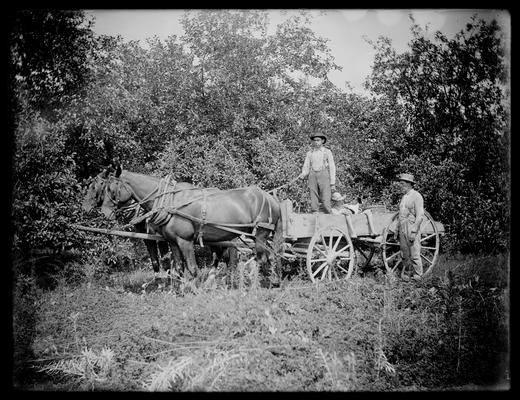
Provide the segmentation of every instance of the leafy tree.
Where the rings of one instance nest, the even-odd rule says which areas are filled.
[[[89,77],[88,64],[84,62],[89,56],[92,32],[83,12],[54,10],[23,10],[14,12],[10,40],[11,68],[9,78],[11,92],[13,125],[12,188],[12,203],[13,249],[26,256],[34,249],[46,248],[56,251],[74,245],[66,226],[77,211],[77,195],[78,191],[73,154],[68,151],[62,123],[58,117],[58,109],[80,93]]]
[[[75,164],[71,155],[65,147],[65,137],[59,126],[48,121],[36,112],[18,115],[15,142],[15,152],[13,158],[13,167],[12,219],[14,236],[13,247],[19,254],[30,255],[34,249],[48,249],[57,251],[79,245],[71,236],[67,224],[79,216],[79,206],[81,202],[78,197],[79,189],[75,175]]]
[[[171,133],[174,146],[166,149],[160,162],[161,168],[178,168],[188,175],[191,170],[196,175],[205,168],[207,179],[196,177],[196,181],[223,185],[256,184],[269,188],[286,182],[297,174],[296,164],[285,162],[294,151],[300,151],[303,163],[302,141],[307,142],[302,126],[307,115],[315,111],[317,102],[308,103],[314,89],[305,80],[310,77],[325,79],[328,72],[335,67],[324,40],[319,38],[309,29],[303,26],[300,17],[291,18],[279,27],[274,35],[267,35],[267,17],[264,11],[220,11],[216,12],[200,12],[194,15],[186,15],[183,19],[185,34],[182,39],[190,51],[193,62],[189,79],[192,89],[189,112],[185,114]],[[228,164],[229,170],[222,169],[226,179],[212,181],[215,176],[211,153],[202,149],[197,157],[185,148],[198,145],[196,138],[208,143],[202,146],[218,150],[219,157],[234,161]],[[269,165],[271,173],[262,165],[267,159],[272,161]],[[273,158],[272,154],[280,154],[280,158]],[[243,180],[237,181],[236,176],[242,176]],[[204,162],[197,167],[198,159]]]
[[[12,89],[22,93],[27,97],[29,106],[34,107],[39,110],[49,112],[68,101],[68,97],[79,91],[88,79],[89,74],[87,59],[92,46],[93,34],[91,29],[92,21],[86,18],[84,11],[80,10],[58,10],[34,9],[32,10],[17,10],[12,13],[10,21],[10,62],[9,78]]]
[[[461,251],[479,251],[502,250],[508,248],[509,208],[508,204],[509,178],[507,120],[504,89],[506,73],[499,26],[494,20],[489,24],[475,18],[451,40],[438,31],[433,40],[426,39],[417,25],[412,26],[413,39],[410,43],[410,50],[400,55],[392,49],[390,41],[384,38],[374,45],[377,51],[374,67],[368,86],[374,93],[396,104],[407,125],[384,140],[385,146],[372,156],[379,161],[381,173],[391,180],[396,171],[406,170],[417,174],[420,187],[426,198],[426,207],[437,218],[448,226],[452,244]]]

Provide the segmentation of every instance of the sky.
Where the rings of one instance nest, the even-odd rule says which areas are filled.
[[[428,28],[428,35],[432,35],[435,31],[440,31],[450,38],[464,28],[474,14],[488,22],[495,18],[504,30],[506,47],[510,53],[511,18],[508,11],[495,9],[348,9],[329,10],[312,9],[307,11],[313,16],[311,27],[315,33],[329,40],[328,44],[337,65],[342,66],[342,71],[334,71],[329,74],[329,79],[340,88],[345,89],[345,82],[349,83],[357,93],[364,94],[363,82],[370,73],[374,58],[375,52],[367,40],[375,41],[381,36],[391,38],[394,49],[399,52],[405,51],[411,38],[410,29],[411,25],[410,14],[414,16],[416,22],[423,28]],[[94,32],[107,35],[121,35],[124,40],[138,40],[146,47],[146,38],[157,36],[163,40],[172,35],[182,36],[184,32],[178,19],[184,14],[185,10],[154,10],[150,9],[140,10],[85,10],[95,18]],[[269,10],[271,24],[269,33],[274,32],[274,27],[298,10],[289,10],[285,13],[280,10]]]

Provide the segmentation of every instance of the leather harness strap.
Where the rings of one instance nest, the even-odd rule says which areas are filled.
[[[173,215],[178,215],[192,221],[200,224],[197,237],[202,247],[203,232],[206,225],[210,225],[219,229],[240,235],[255,236],[257,227],[271,230],[275,229],[272,219],[272,207],[268,201],[268,222],[261,222],[262,214],[266,201],[266,196],[264,192],[260,191],[262,198],[262,202],[259,213],[253,222],[248,224],[224,224],[207,222],[207,200],[208,194],[207,189],[194,188],[182,189],[175,189],[177,182],[174,180],[170,182],[172,176],[170,175],[160,181],[156,189],[140,200],[131,206],[136,208],[136,217],[133,218],[128,225],[134,225],[146,219],[156,225],[166,224]],[[173,204],[173,201],[166,202],[164,197],[169,194],[172,201],[174,194],[185,190],[202,190],[202,196],[199,196],[175,207],[168,206],[168,204]],[[179,208],[186,206],[202,198],[201,213],[201,219],[180,211]],[[137,216],[137,210],[138,206],[142,206],[145,201],[151,200],[152,196],[156,192],[152,209],[140,216]],[[137,199],[135,193],[129,185],[119,179],[117,180]],[[253,228],[252,234],[234,228],[249,228]],[[111,199],[116,205],[118,201]],[[160,211],[166,211],[162,214]],[[119,187],[118,193],[121,188]]]

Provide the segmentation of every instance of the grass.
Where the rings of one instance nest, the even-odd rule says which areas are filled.
[[[275,289],[260,288],[253,265],[244,266],[227,277],[218,270],[207,270],[202,284],[196,287],[180,280],[169,284],[141,287],[153,276],[149,271],[118,272],[98,281],[92,279],[73,285],[62,282],[52,291],[34,290],[31,298],[37,306],[31,316],[32,327],[29,353],[24,353],[24,363],[33,369],[17,380],[16,387],[31,390],[202,391],[365,391],[450,390],[467,387],[501,389],[509,374],[509,301],[508,258],[504,256],[443,258],[432,276],[420,283],[390,282],[383,275],[315,284],[298,274]]]

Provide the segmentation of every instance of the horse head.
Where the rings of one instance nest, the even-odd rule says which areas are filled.
[[[119,167],[114,176],[109,176],[105,186],[104,195],[101,206],[101,210],[105,217],[111,220],[115,219],[117,210],[135,200],[133,197],[133,192],[127,184],[120,179],[121,171]]]
[[[82,203],[82,209],[87,213],[91,212],[94,207],[98,207],[102,205],[105,187],[106,183],[109,173],[109,169],[104,169],[103,171],[94,177],[89,179],[87,188],[85,196]]]

